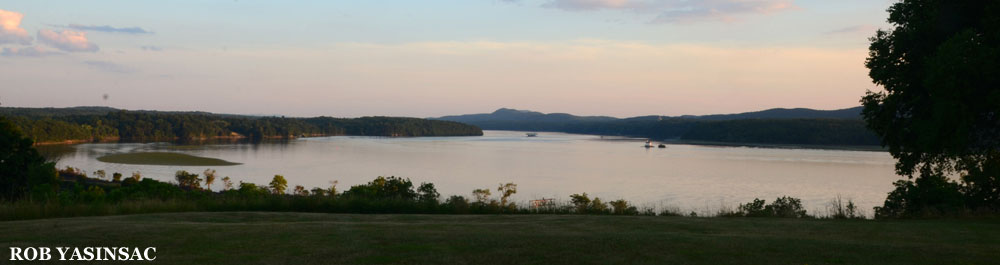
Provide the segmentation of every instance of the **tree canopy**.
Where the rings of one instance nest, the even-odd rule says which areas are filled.
[[[53,191],[58,188],[58,179],[54,164],[45,160],[32,146],[32,140],[26,137],[11,123],[5,117],[0,117],[0,200],[15,200],[25,198],[30,192],[39,193],[44,193]]]
[[[107,140],[142,141],[201,140],[227,138],[247,138],[253,140],[269,138],[289,138],[305,136],[330,135],[387,136],[463,136],[482,135],[482,130],[475,126],[454,122],[413,118],[387,117],[337,118],[327,117],[299,118],[243,116],[205,113],[140,111],[117,110],[101,114],[83,111],[78,114],[71,114],[79,108],[59,109],[0,108],[0,116],[7,116],[16,127],[38,142],[47,142]]]
[[[892,29],[879,31],[872,38],[866,65],[870,70],[869,75],[884,91],[870,92],[862,99],[864,119],[897,160],[896,169],[899,174],[912,177],[916,173],[921,176],[961,174],[966,195],[974,197],[970,202],[978,207],[1000,207],[998,177],[1000,173],[1000,63],[1000,15],[1000,1],[954,0],[906,0],[893,4],[888,11]]]

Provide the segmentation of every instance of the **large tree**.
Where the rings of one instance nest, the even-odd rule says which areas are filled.
[[[1000,106],[1000,18],[1000,1],[972,0],[903,0],[889,7],[891,29],[878,31],[872,38],[866,65],[870,70],[869,75],[884,91],[868,93],[862,100],[864,118],[897,160],[896,173],[910,177],[941,177],[951,175],[962,176],[962,188],[972,207],[997,209],[1000,204]]]
[[[0,201],[5,200],[9,201],[27,198],[30,192],[43,196],[50,194],[58,188],[58,177],[53,163],[48,162],[32,147],[33,141],[26,137],[5,118],[0,115]]]

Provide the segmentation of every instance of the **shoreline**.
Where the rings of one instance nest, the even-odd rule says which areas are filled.
[[[593,139],[600,141],[643,141],[648,139],[654,142],[672,145],[692,145],[703,146],[726,147],[740,147],[759,148],[782,149],[802,149],[825,150],[856,151],[879,152],[887,152],[887,149],[878,145],[820,145],[798,144],[779,144],[757,143],[722,142],[708,141],[687,140],[675,139],[656,139],[632,136],[613,135],[586,134],[555,131],[534,131],[512,130],[503,130],[493,129],[483,131],[529,132],[540,132],[595,136],[602,137],[599,139]]]
[[[878,152],[888,152],[886,148],[876,145],[865,146],[843,145],[826,145],[792,144],[750,143],[703,141],[672,139],[650,139],[655,142],[672,145],[690,145],[720,147],[737,147],[783,149],[803,149]],[[60,141],[36,142],[32,146],[45,146],[72,145],[88,143],[142,143],[165,142],[182,142],[235,141],[246,140],[251,138],[240,135],[238,136],[225,136],[203,137],[185,140],[180,140],[179,138],[167,139],[140,140],[136,141],[128,140],[121,140],[117,138],[106,138],[98,140],[93,139],[85,140],[80,139]],[[343,136],[355,136],[401,138],[440,137],[469,137],[478,135],[426,136],[382,136],[360,135],[346,135],[311,134],[300,136],[270,136],[261,138],[261,140],[287,140],[324,137]],[[587,134],[551,131],[541,131],[543,132],[595,136],[601,137],[600,141],[639,141],[649,139],[644,137],[609,135]],[[491,131],[526,132],[521,130],[487,130]]]

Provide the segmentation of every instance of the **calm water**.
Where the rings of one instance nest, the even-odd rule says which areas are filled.
[[[218,144],[195,146],[179,146],[161,143],[147,144],[83,144],[62,155],[58,163],[60,167],[73,166],[92,172],[98,169],[126,174],[139,170],[145,177],[172,182],[176,170],[201,172],[207,167],[121,165],[99,162],[95,158],[112,153],[150,151],[172,151],[239,162],[243,165],[214,167],[220,176],[231,176],[237,183],[241,181],[267,184],[275,173],[284,175],[291,186],[327,187],[332,180],[339,181],[339,190],[369,181],[377,176],[406,176],[416,182],[433,182],[443,195],[469,195],[474,188],[496,188],[499,183],[513,182],[518,184],[517,202],[546,197],[566,201],[569,194],[586,192],[605,200],[626,199],[642,206],[669,207],[704,213],[745,202],[757,197],[772,201],[776,196],[786,195],[801,198],[809,211],[823,213],[829,201],[839,195],[846,199],[852,199],[870,214],[872,206],[880,205],[895,179],[892,156],[884,152],[669,145],[664,149],[646,149],[637,140],[604,140],[597,136],[553,133],[540,133],[538,137],[525,137],[523,132],[487,131],[483,137],[381,138],[373,137],[330,137],[301,139],[280,143],[248,144]],[[212,188],[220,189],[221,180]]]

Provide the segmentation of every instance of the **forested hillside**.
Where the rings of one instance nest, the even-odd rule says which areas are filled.
[[[456,122],[393,117],[332,118],[328,117],[301,118],[265,117],[214,114],[201,112],[167,112],[118,110],[86,107],[62,109],[0,108],[0,114],[11,120],[18,128],[37,142],[43,143],[73,141],[104,141],[108,140],[145,141],[200,140],[226,138],[246,138],[252,140],[271,138],[289,138],[305,136],[333,135],[384,136],[466,136],[483,135],[478,127]],[[78,110],[82,114],[72,114]]]
[[[868,130],[860,117],[860,107],[835,110],[789,109],[771,109],[762,111],[732,114],[693,116],[689,115],[672,117],[666,116],[643,116],[620,119],[602,116],[577,116],[561,113],[547,114],[530,111],[507,109],[500,109],[493,113],[447,116],[438,119],[464,122],[489,130],[545,131],[649,138],[653,139],[746,144],[762,144],[878,146],[880,142],[873,132]]]

